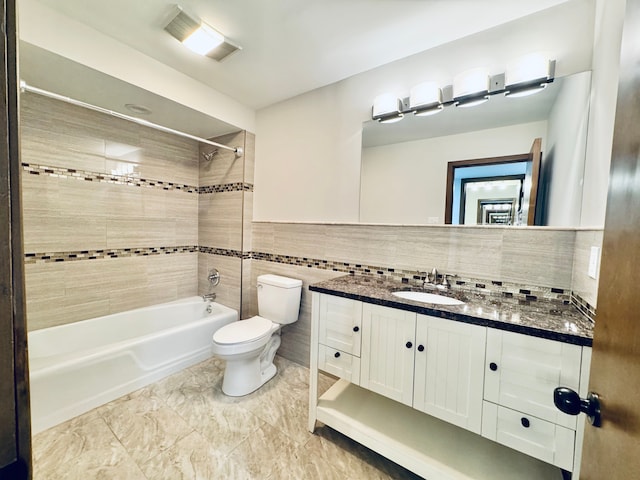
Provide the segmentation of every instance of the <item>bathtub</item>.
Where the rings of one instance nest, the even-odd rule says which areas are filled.
[[[210,357],[213,333],[219,328],[238,319],[237,311],[217,303],[206,302],[200,297],[190,297],[181,300],[64,325],[33,331],[28,334],[32,427],[35,434]],[[211,305],[211,313],[207,312],[207,305]]]

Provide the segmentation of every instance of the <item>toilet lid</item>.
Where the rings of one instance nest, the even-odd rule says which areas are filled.
[[[213,336],[213,341],[219,344],[234,344],[246,342],[259,339],[269,333],[274,323],[269,320],[259,316],[255,316],[249,319],[233,322],[224,326],[216,331]]]

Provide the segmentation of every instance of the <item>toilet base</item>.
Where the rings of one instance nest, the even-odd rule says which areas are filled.
[[[245,396],[253,392],[258,389],[276,375],[277,369],[273,361],[277,349],[280,345],[281,340],[279,332],[274,334],[268,343],[259,355],[253,354],[236,357],[227,357],[222,386],[222,390],[225,395],[233,397]]]

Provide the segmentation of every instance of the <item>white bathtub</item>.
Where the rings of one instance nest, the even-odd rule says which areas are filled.
[[[237,311],[216,303],[204,302],[201,297],[191,297],[181,300],[31,332],[28,336],[32,422],[33,433],[37,433],[210,357],[213,333],[219,328],[238,319]],[[211,305],[212,313],[206,312],[207,305]]]

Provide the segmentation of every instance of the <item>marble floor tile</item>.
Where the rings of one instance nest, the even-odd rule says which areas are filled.
[[[190,434],[193,430],[182,417],[147,389],[143,389],[138,394],[128,396],[110,403],[100,409],[99,412],[115,435],[136,462],[140,465],[159,453],[171,447],[174,443]]]
[[[277,375],[260,389],[246,396],[234,398],[225,396],[221,389],[225,363],[217,359],[210,359],[41,433],[33,438],[34,466],[34,480],[83,479],[172,480],[177,479],[210,480],[363,479],[402,479],[415,480],[420,478],[328,427],[320,426],[313,435],[307,431],[309,369],[276,356]],[[319,375],[319,390],[324,391],[336,380],[324,375]]]

